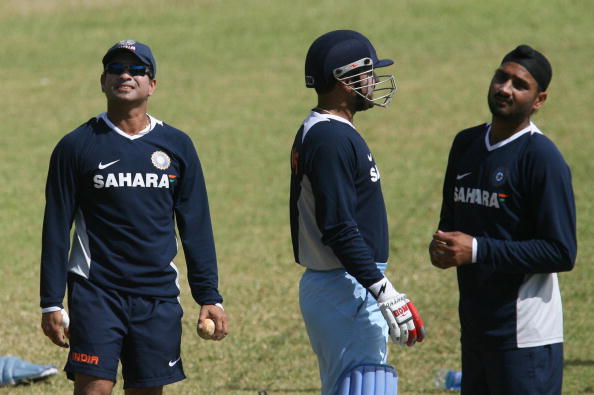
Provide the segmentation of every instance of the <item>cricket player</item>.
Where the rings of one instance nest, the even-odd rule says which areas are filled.
[[[429,249],[431,263],[441,269],[456,267],[460,294],[459,313],[461,323],[462,365],[462,394],[523,395],[561,394],[563,367],[563,314],[557,272],[570,271],[574,266],[577,251],[576,236],[576,217],[570,170],[558,149],[531,120],[532,115],[544,105],[552,75],[550,63],[543,54],[526,45],[520,45],[505,56],[493,75],[488,92],[488,103],[492,116],[491,122],[467,129],[457,134],[450,151],[443,189],[443,200],[438,230],[433,236]]]
[[[394,75],[378,76],[375,69],[391,65],[393,60],[378,59],[375,49],[366,37],[355,31],[339,30],[320,35],[310,46],[305,63],[305,86],[316,89],[318,101],[297,132],[291,151],[290,219],[295,260],[305,268],[299,287],[300,306],[311,345],[318,358],[323,394],[350,393],[393,394],[397,393],[397,375],[393,367],[387,365],[388,328],[395,343],[411,346],[425,337],[423,323],[407,296],[398,292],[385,275],[389,252],[387,217],[381,187],[379,170],[371,151],[353,123],[355,113],[377,106],[385,107],[389,104],[396,90]]]
[[[127,394],[161,394],[163,385],[185,379],[180,352],[182,309],[179,302],[179,275],[173,260],[178,251],[175,224],[185,253],[189,284],[195,301],[201,306],[198,322],[200,327],[208,317],[216,323],[215,340],[221,340],[228,332],[227,321],[218,287],[217,263],[204,177],[196,151],[189,136],[147,113],[148,100],[156,88],[156,62],[149,46],[132,40],[124,40],[109,48],[102,61],[101,88],[107,99],[107,112],[97,115],[61,139],[51,155],[46,188],[46,204],[43,229],[40,288],[43,332],[58,346],[68,347],[62,328],[61,312],[66,286],[71,323],[65,334],[69,335],[70,349],[65,370],[74,383],[76,394],[110,394],[114,385],[119,361],[123,368],[124,387]],[[69,237],[73,221],[75,225],[71,249]]]

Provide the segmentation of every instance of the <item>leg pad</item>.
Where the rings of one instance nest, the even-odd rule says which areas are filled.
[[[398,378],[396,371],[391,365],[361,365],[345,373],[339,383],[338,395],[396,395]]]

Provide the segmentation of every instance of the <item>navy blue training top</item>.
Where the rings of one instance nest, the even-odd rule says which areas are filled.
[[[386,210],[382,194],[379,170],[366,143],[351,123],[339,117],[312,111],[299,130],[295,138],[291,153],[291,166],[290,217],[293,249],[296,262],[310,269],[321,270],[344,269],[366,287],[384,278],[376,264],[388,261],[388,231]]]
[[[149,127],[137,135],[128,136],[112,124],[104,113],[90,120],[62,138],[53,151],[50,162],[46,188],[46,204],[43,228],[41,267],[41,307],[61,306],[65,292],[67,272],[79,275],[98,285],[138,295],[167,299],[177,297],[179,293],[177,270],[172,260],[177,255],[176,220],[185,255],[189,282],[193,297],[200,304],[212,304],[223,302],[218,290],[217,263],[206,189],[200,162],[191,140],[186,134],[152,117]],[[68,258],[70,229],[74,221],[75,227],[71,252]]]
[[[460,266],[457,270],[460,294],[459,310],[462,329],[462,342],[484,349],[502,349],[555,343],[563,340],[561,303],[556,273],[573,269],[577,251],[575,207],[570,170],[557,148],[532,122],[528,127],[504,141],[491,145],[489,141],[490,124],[484,124],[460,132],[456,137],[450,151],[443,191],[443,202],[439,227],[442,231],[460,231],[474,236],[477,241],[476,263]]]

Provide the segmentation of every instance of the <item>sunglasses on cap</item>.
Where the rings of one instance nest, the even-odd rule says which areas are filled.
[[[131,76],[145,76],[147,73],[151,78],[152,74],[149,67],[143,64],[135,64],[127,65],[119,63],[109,63],[105,68],[105,73],[116,75],[120,75],[126,72]]]

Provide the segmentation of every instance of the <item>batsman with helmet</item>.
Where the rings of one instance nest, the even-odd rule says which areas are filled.
[[[368,146],[353,124],[354,114],[377,106],[386,107],[391,101],[396,90],[395,79],[393,75],[377,76],[376,69],[391,65],[393,60],[379,59],[373,46],[362,34],[349,30],[337,30],[322,35],[313,42],[306,56],[305,67],[305,85],[316,90],[318,101],[297,132],[291,151],[291,169],[290,214],[292,238],[295,260],[306,269],[301,279],[299,288],[300,306],[311,345],[318,358],[323,394],[346,394],[371,388],[374,395],[395,394],[397,390],[397,373],[387,362],[387,343],[389,335],[397,344],[411,346],[424,339],[424,325],[413,304],[406,295],[399,293],[385,275],[389,250],[387,216],[381,188],[379,169]]]

